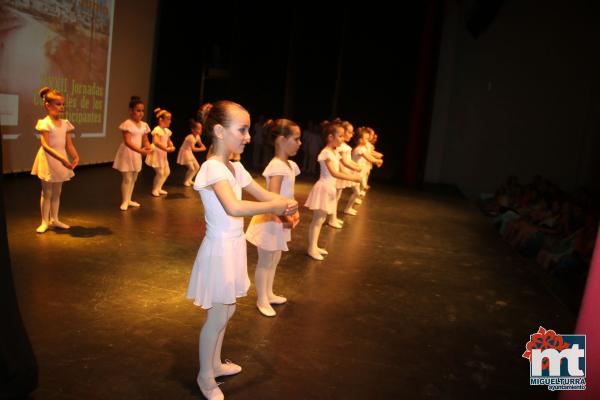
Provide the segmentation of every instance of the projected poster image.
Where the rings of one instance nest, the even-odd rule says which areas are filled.
[[[38,91],[43,85],[59,90],[65,96],[66,108],[65,117],[76,126],[76,138],[82,140],[103,137],[106,131],[106,109],[114,0],[0,0],[0,121],[3,144],[4,172],[30,170],[33,157],[40,145],[34,130],[37,119],[46,116]]]

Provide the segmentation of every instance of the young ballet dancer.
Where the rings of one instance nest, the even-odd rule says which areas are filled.
[[[167,178],[170,174],[170,169],[167,154],[176,151],[171,139],[172,133],[169,127],[171,123],[171,113],[166,110],[157,107],[154,112],[159,124],[152,130],[152,151],[146,157],[146,164],[154,168],[155,172],[155,177],[153,181],[153,186],[151,194],[156,197],[169,193],[162,188]]]
[[[344,133],[342,143],[337,147],[336,151],[339,155],[340,159],[340,172],[350,175],[357,175],[362,171],[362,167],[356,163],[351,158],[352,149],[346,142],[350,140],[354,133],[354,129],[351,123],[347,121],[336,120],[344,129]],[[337,218],[337,205],[341,197],[343,189],[348,188],[355,188],[358,184],[354,182],[343,179],[338,179],[336,182],[336,203],[333,213],[329,216],[328,225],[338,229],[342,228],[343,221]],[[356,215],[356,210],[347,208],[343,211],[347,214]],[[353,202],[358,199],[356,197]]]
[[[374,157],[371,153],[370,146],[368,146],[370,134],[370,128],[360,127],[358,130],[358,142],[356,147],[352,151],[352,160],[364,168],[361,173],[361,184],[362,190],[360,194],[364,196],[365,194],[365,190],[368,189],[367,180],[368,182],[368,176],[373,164],[381,168],[383,161]]]
[[[320,177],[311,190],[306,201],[305,206],[314,211],[309,229],[308,238],[308,247],[307,252],[309,256],[317,260],[324,260],[323,255],[328,254],[326,250],[318,247],[318,240],[322,225],[325,221],[326,217],[334,212],[336,203],[336,179],[342,179],[354,182],[360,182],[362,178],[345,173],[339,171],[339,156],[334,150],[342,143],[344,134],[344,129],[340,124],[333,122],[323,122],[323,136],[327,144],[319,154],[317,159],[320,165]]]
[[[147,155],[151,150],[147,135],[150,131],[148,124],[142,120],[144,113],[144,104],[140,98],[136,96],[132,96],[129,103],[130,118],[123,122],[119,127],[123,137],[123,141],[118,148],[113,165],[113,168],[121,172],[122,176],[121,190],[122,198],[120,209],[124,211],[130,206],[135,207],[140,207],[139,203],[131,200],[132,194],[137,177],[142,167],[142,155]]]
[[[180,148],[176,162],[187,167],[187,169],[183,184],[188,187],[193,185],[193,178],[199,170],[200,166],[193,153],[205,151],[206,148],[201,139],[202,129],[202,124],[194,119],[190,119],[189,122],[190,128],[190,132],[184,140]]]
[[[249,140],[250,116],[242,106],[230,101],[220,101],[202,108],[202,123],[205,131],[212,140],[213,154],[201,167],[195,179],[194,189],[199,191],[204,208],[206,228],[206,233],[197,255],[191,275],[186,297],[193,299],[194,304],[208,310],[206,319],[200,333],[199,344],[200,369],[197,378],[197,383],[203,395],[209,399],[224,399],[223,394],[214,377],[237,374],[242,370],[240,366],[230,362],[221,363],[221,349],[227,323],[235,311],[236,298],[245,296],[250,285],[247,270],[246,240],[243,230],[243,217],[267,213],[283,216],[293,216],[298,210],[297,202],[268,191],[257,184],[239,162],[229,162],[231,153],[241,153]],[[243,188],[258,201],[246,201],[240,196]]]
[[[290,222],[287,218],[283,219],[272,214],[262,214],[253,217],[246,232],[246,239],[257,247],[258,255],[258,260],[255,272],[255,281],[257,296],[257,307],[261,314],[270,317],[275,316],[276,312],[271,305],[285,304],[288,300],[282,296],[274,295],[273,286],[276,269],[281,257],[282,251],[288,251],[287,242],[291,240],[291,228],[298,223],[299,215],[295,215]],[[295,122],[285,119],[276,120],[268,120],[264,125],[265,140],[269,145],[274,146],[274,156],[262,173],[266,180],[268,191],[276,193],[293,200],[294,192],[295,177],[301,173],[297,164],[288,158],[297,154],[301,144],[301,129]]]
[[[35,128],[40,134],[41,147],[38,151],[31,171],[31,175],[37,175],[41,181],[42,188],[40,201],[41,217],[41,223],[36,230],[39,233],[44,233],[51,227],[69,230],[70,226],[60,221],[58,217],[61,191],[63,182],[70,180],[74,175],[73,169],[79,164],[79,156],[73,144],[70,134],[75,128],[68,120],[59,118],[64,113],[65,101],[64,96],[59,92],[48,87],[43,87],[39,92],[48,115],[43,119],[38,120]],[[67,153],[71,157],[72,161],[67,157]]]

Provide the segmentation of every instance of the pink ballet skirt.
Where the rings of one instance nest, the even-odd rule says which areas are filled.
[[[291,241],[291,230],[284,227],[280,218],[272,214],[262,214],[253,216],[246,232],[246,237],[249,242],[262,249],[269,251],[288,251],[287,242]],[[263,172],[268,184],[271,177],[276,176],[283,176],[283,178],[280,190],[280,195],[290,199],[294,199],[294,191],[295,177],[300,174],[300,169],[294,161],[288,160],[288,165],[283,161],[277,158],[273,158]]]
[[[67,168],[57,159],[51,155],[41,146],[38,151],[31,170],[31,175],[37,175],[39,179],[48,182],[64,182],[70,180],[74,175],[73,170]],[[38,120],[35,129],[40,132],[48,131],[48,145],[62,155],[67,157],[66,148],[66,135],[75,129],[73,125],[66,119],[62,119],[60,127],[55,125],[48,115],[43,119]]]
[[[155,146],[154,143],[157,142],[164,146],[164,147],[168,147],[168,143],[172,133],[169,128],[162,128],[158,126],[153,129],[152,134],[152,152],[146,156],[145,163],[149,166],[155,168],[161,168],[168,167],[169,165],[167,156],[167,152]]]
[[[142,168],[142,158],[141,154],[132,150],[122,142],[117,151],[113,164],[113,168],[123,172],[140,172]],[[142,122],[140,127],[137,126],[134,121],[128,119],[119,126],[119,130],[123,132],[129,132],[131,136],[131,140],[134,146],[141,148],[143,135],[149,133],[150,129],[146,122]]]
[[[200,135],[197,139],[192,133],[186,136],[179,150],[176,162],[181,165],[186,165],[195,161],[197,161],[194,155],[192,150],[192,146],[196,143],[200,143]]]
[[[339,156],[332,150],[326,147],[320,153],[317,159],[319,161],[320,169],[320,177],[311,190],[305,203],[305,206],[312,210],[320,210],[324,211],[328,214],[332,214],[335,209],[337,201],[336,192],[336,178],[331,175],[325,161],[329,160],[332,161],[335,169],[339,169]]]

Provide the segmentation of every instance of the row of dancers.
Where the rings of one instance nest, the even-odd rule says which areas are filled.
[[[186,296],[196,305],[207,310],[207,317],[200,331],[199,344],[200,366],[196,382],[207,399],[224,399],[215,378],[240,373],[243,368],[230,361],[222,362],[221,351],[226,326],[235,311],[236,299],[246,295],[250,285],[247,269],[247,240],[257,247],[258,255],[255,277],[257,308],[262,315],[272,317],[276,315],[273,305],[285,304],[288,299],[273,292],[275,273],[283,251],[287,251],[292,231],[300,221],[298,202],[294,198],[295,180],[300,171],[296,163],[288,158],[296,155],[301,145],[301,130],[299,125],[288,119],[268,120],[264,126],[267,142],[274,147],[274,156],[262,173],[267,183],[267,189],[257,184],[239,161],[232,161],[232,156],[241,154],[250,140],[250,115],[242,105],[229,101],[203,104],[200,109],[201,121],[191,123],[192,132],[186,139],[192,158],[181,159],[188,168],[185,182],[199,192],[204,209],[206,232],[197,254],[190,277]],[[342,229],[343,222],[337,218],[337,204],[344,188],[352,188],[352,193],[344,210],[345,214],[356,215],[355,206],[368,188],[368,178],[372,165],[382,166],[383,154],[376,152],[372,143],[373,129],[362,127],[357,130],[358,144],[353,150],[347,143],[354,134],[353,125],[346,121],[334,120],[321,124],[325,146],[319,154],[320,177],[311,190],[305,204],[313,213],[309,229],[307,254],[314,259],[323,260],[328,251],[318,246],[319,235],[325,220],[333,228]],[[42,142],[32,172],[42,180],[42,225],[69,228],[57,218],[61,184],[72,177],[79,158],[68,133],[75,128],[59,115],[64,111],[64,97],[55,90],[45,88],[40,92],[49,115],[36,125]],[[169,170],[166,154],[175,150],[168,127],[172,116],[164,110],[156,109],[158,125],[153,131],[153,144],[149,143],[146,135],[151,131],[143,120],[144,106],[139,98],[132,98],[130,104],[130,118],[119,126],[124,135],[113,166],[123,173],[121,209],[138,206],[131,201],[133,185],[142,166],[142,155],[146,155],[146,163],[157,170],[152,192],[159,195]],[[198,152],[206,148],[198,138],[203,129],[212,143],[206,160],[200,167],[193,157],[194,146]],[[242,189],[251,195],[256,201],[242,200]],[[244,234],[244,216],[253,216]]]

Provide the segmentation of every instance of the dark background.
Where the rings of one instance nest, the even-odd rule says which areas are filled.
[[[197,2],[167,2],[162,2],[159,10],[152,105],[166,108],[173,113],[174,142],[177,146],[188,132],[187,119],[194,116],[200,102],[228,99],[238,102],[248,109],[254,121],[261,115],[269,117],[286,117],[296,121],[304,128],[309,120],[318,121],[338,116],[352,122],[355,127],[365,125],[373,127],[379,134],[378,148],[387,155],[386,162],[377,175],[383,179],[399,181],[407,141],[425,10],[421,1],[402,5],[402,12],[383,7],[347,6],[333,10],[311,5],[300,5],[280,7],[235,7],[227,4],[207,6]],[[247,166],[252,150],[250,146],[242,157]],[[180,51],[182,41],[186,50]],[[206,78],[202,84],[203,70]]]

